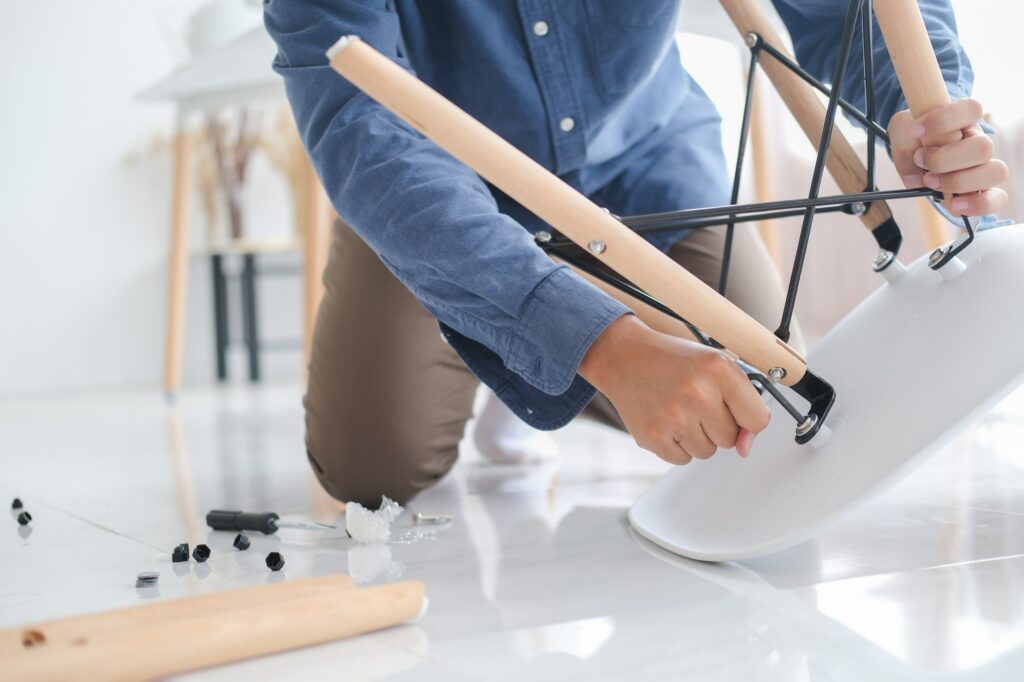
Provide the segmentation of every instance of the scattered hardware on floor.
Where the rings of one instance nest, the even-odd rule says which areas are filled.
[[[413,515],[413,523],[417,525],[439,525],[451,522],[453,518],[451,515],[430,515],[417,512]]]
[[[240,551],[247,550],[250,546],[251,543],[248,537],[240,533],[235,537],[233,542],[233,546]]]
[[[179,562],[187,562],[189,558],[189,546],[187,543],[183,543],[176,546],[172,552],[172,562],[178,563]]]
[[[271,552],[266,556],[265,562],[268,568],[273,571],[279,571],[285,566],[285,561],[282,555],[278,552]]]
[[[205,544],[198,544],[194,549],[191,556],[199,563],[205,562],[211,554],[210,548]]]
[[[140,572],[137,577],[136,588],[144,587],[148,587],[156,585],[159,579],[159,572]]]
[[[287,521],[282,521],[277,513],[271,512],[258,512],[254,513],[238,511],[212,510],[206,516],[206,523],[215,530],[243,531],[247,530],[260,532],[268,535],[276,533],[278,529],[283,528],[313,530],[332,530],[337,527],[328,524]]]

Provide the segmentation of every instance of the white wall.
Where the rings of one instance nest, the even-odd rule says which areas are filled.
[[[169,73],[184,50],[158,21],[182,13],[189,3],[161,4],[126,0],[36,0],[9,4],[0,27],[0,333],[0,397],[54,391],[159,385],[162,369],[170,163],[166,152],[129,165],[125,157],[148,147],[156,135],[169,136],[174,121],[171,106],[133,101],[135,93]],[[205,261],[193,259],[187,334],[186,383],[209,382],[213,377],[209,269]],[[300,312],[297,279],[268,283],[264,303],[266,328],[274,336],[296,336]],[[282,187],[265,166],[254,173],[253,194],[271,196],[269,218],[276,221],[289,215]],[[300,356],[296,352],[267,357],[270,376],[301,377]]]

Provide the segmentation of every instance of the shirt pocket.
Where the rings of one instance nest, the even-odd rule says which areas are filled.
[[[666,46],[673,38],[676,25],[676,16],[679,0],[584,0],[591,45],[601,84],[606,95],[615,97],[628,93],[652,73],[666,53]]]

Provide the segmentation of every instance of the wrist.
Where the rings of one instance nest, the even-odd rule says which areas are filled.
[[[622,371],[621,364],[624,358],[628,356],[628,348],[635,345],[644,335],[653,332],[633,314],[626,314],[616,319],[597,337],[588,350],[579,366],[578,373],[602,393],[606,393],[607,387],[613,376]]]

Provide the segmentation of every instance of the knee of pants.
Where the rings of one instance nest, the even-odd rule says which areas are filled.
[[[356,502],[370,508],[377,508],[383,494],[404,505],[418,493],[439,481],[454,465],[458,452],[458,440],[438,444],[431,443],[427,433],[413,427],[383,421],[375,425],[340,417],[325,428],[307,416],[307,454],[311,465],[326,491],[339,501]]]

